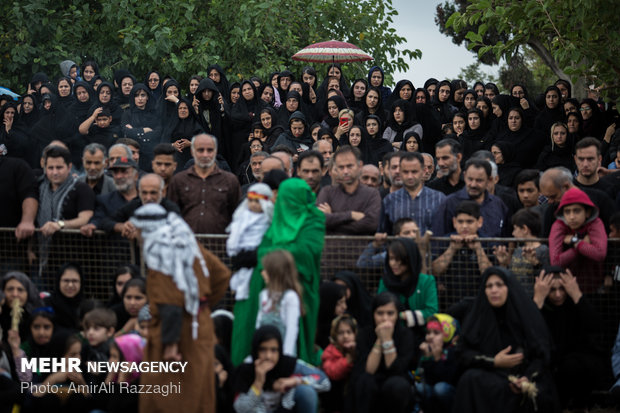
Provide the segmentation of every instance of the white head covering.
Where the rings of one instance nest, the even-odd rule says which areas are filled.
[[[200,302],[198,282],[194,274],[193,266],[195,259],[198,259],[205,277],[210,276],[205,261],[200,250],[193,232],[184,220],[177,214],[173,212],[168,212],[159,204],[150,203],[138,208],[130,220],[141,232],[143,240],[143,253],[147,267],[172,277],[178,289],[184,293],[186,311],[193,316],[193,338],[197,339],[197,318]]]

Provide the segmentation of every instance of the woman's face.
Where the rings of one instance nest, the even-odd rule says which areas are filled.
[[[111,90],[109,87],[105,86],[99,89],[98,93],[99,99],[101,103],[106,104],[110,102],[111,98]]]
[[[53,333],[53,323],[47,318],[40,316],[34,319],[31,324],[31,332],[33,340],[37,345],[44,345],[48,344],[51,340]]]
[[[63,79],[59,81],[58,86],[58,92],[60,97],[67,97],[70,95],[71,91],[71,87],[69,83],[66,79]]]
[[[468,115],[468,124],[470,129],[473,130],[477,130],[480,126],[480,116],[476,113],[471,113],[469,114]]]
[[[24,113],[27,114],[32,112],[34,108],[34,102],[32,98],[30,97],[25,97],[23,100],[22,106],[23,110]]]
[[[272,101],[274,93],[273,91],[274,90],[269,87],[265,87],[261,95],[261,98],[264,102],[269,103]]]
[[[230,92],[230,97],[231,101],[233,104],[237,103],[238,100],[240,96],[240,88],[238,87],[234,87],[236,88],[232,88]]]
[[[564,107],[565,115],[567,115],[570,113],[579,111],[578,110],[577,108],[572,102],[568,101],[564,103]]]
[[[328,90],[340,90],[340,86],[339,81],[338,79],[331,79],[328,83]]]
[[[497,308],[502,307],[506,303],[508,295],[508,289],[505,283],[499,276],[495,275],[491,275],[487,280],[485,286],[485,293],[487,298],[489,302],[492,307]]]
[[[4,121],[9,123],[13,121],[16,112],[15,108],[11,107],[10,107],[6,109],[4,113]]]
[[[524,97],[525,97],[525,93],[524,89],[520,86],[514,86],[512,90],[512,96],[517,98],[520,99]]]
[[[125,274],[121,274],[116,277],[115,285],[115,289],[118,296],[121,296],[125,283],[131,279],[132,278],[130,273],[123,273]]]
[[[141,89],[136,92],[134,100],[136,108],[141,109],[141,110],[145,108],[148,101],[148,93],[144,90]]]
[[[371,73],[370,84],[375,87],[380,87],[383,81],[383,75],[380,70],[376,70]]]
[[[476,104],[476,108],[480,109],[483,113],[484,118],[488,117],[489,113],[489,108],[485,101],[478,101]]]
[[[332,76],[337,78],[338,80],[339,81],[341,77],[341,72],[339,68],[334,66],[332,66],[329,71],[328,74],[328,76]]]
[[[14,279],[10,279],[5,285],[4,289],[4,293],[7,300],[7,304],[10,308],[13,304],[13,301],[18,299],[22,307],[26,303],[28,298],[28,294],[26,289],[18,280]]]
[[[83,79],[88,82],[90,82],[92,79],[96,74],[96,73],[93,67],[89,65],[90,66],[85,66],[83,73]]]
[[[177,87],[178,86],[172,85],[166,89],[166,97],[171,96],[179,97],[179,91]]]
[[[133,81],[130,77],[126,77],[121,80],[121,90],[124,96],[129,96],[130,93],[134,85]]]
[[[500,148],[495,145],[494,144],[491,148],[491,153],[493,154],[494,158],[494,162],[498,165],[503,164],[504,162],[503,155]]]
[[[318,133],[320,129],[321,128],[317,126],[311,130],[311,136],[314,142],[315,140],[315,143],[318,139]]]
[[[248,101],[254,99],[254,91],[252,87],[249,83],[244,83],[243,87],[241,92],[245,100]]]
[[[177,109],[178,113],[178,118],[181,119],[185,119],[189,117],[189,110],[188,105],[184,102],[180,102]]]
[[[256,129],[253,134],[256,139],[250,142],[250,148],[251,154],[262,151],[264,149],[262,143],[263,133],[262,129]]]
[[[160,80],[159,75],[158,77],[157,73],[151,73],[148,78],[148,85],[149,89],[154,90],[159,86]]]
[[[191,79],[189,85],[189,90],[191,94],[195,94],[200,82],[196,79]]]
[[[366,129],[368,133],[370,136],[374,136],[378,133],[379,129],[378,121],[375,119],[368,119],[366,122]]]
[[[510,111],[508,117],[508,126],[511,131],[515,132],[521,129],[522,125],[522,118],[519,112],[515,111]]]
[[[399,124],[405,121],[405,116],[404,112],[401,108],[397,106],[394,110],[393,115],[394,116],[394,120]]]
[[[327,134],[320,136],[320,140],[324,140],[328,141],[331,145],[333,143],[332,140],[332,139],[331,135]]]
[[[264,341],[259,344],[257,354],[259,360],[263,361],[267,361],[274,366],[278,363],[279,359],[280,346],[277,339],[273,338]]]
[[[389,321],[392,325],[396,324],[398,317],[398,311],[394,303],[390,301],[390,303],[377,307],[374,311],[373,315],[374,321],[376,326]]]
[[[372,91],[369,91],[366,97],[366,104],[369,109],[375,109],[377,106],[379,101],[379,97],[378,93],[374,90],[370,90]]]
[[[221,75],[220,74],[216,69],[212,69],[208,74],[208,76],[213,82],[217,84],[219,83],[221,79]]]
[[[497,118],[501,117],[503,113],[501,107],[495,103],[492,103],[493,113]]]
[[[289,91],[295,91],[299,93],[301,97],[302,95],[303,97],[303,90],[302,85],[298,82],[293,82],[289,87]]]
[[[88,92],[84,87],[80,86],[79,85],[76,89],[75,93],[78,101],[84,103],[88,101],[89,100],[89,96]]]
[[[127,289],[123,298],[123,301],[125,309],[130,315],[132,317],[136,317],[140,309],[146,304],[147,300],[146,295],[142,292],[138,286],[132,286]]]
[[[364,83],[362,82],[358,82],[354,84],[353,89],[353,94],[355,98],[355,100],[361,100],[363,97],[366,91],[366,87]]]
[[[278,75],[277,73],[273,75],[271,79],[271,84],[273,88],[277,88],[278,86]]]
[[[436,88],[437,88],[436,84],[432,84],[427,87],[427,92],[428,92],[431,99],[435,96],[436,92]]]
[[[310,86],[314,86],[316,79],[316,77],[307,73],[303,73],[302,77],[302,81],[305,83],[309,84]]]
[[[292,81],[290,77],[280,77],[279,79],[279,83],[282,90],[287,91]]]
[[[481,85],[477,85],[476,87],[475,85],[474,91],[475,91],[477,96],[480,97],[484,96],[484,92],[485,90],[483,86]]]
[[[400,277],[404,275],[407,272],[408,268],[407,264],[402,262],[398,257],[396,257],[394,253],[390,250],[388,254],[389,254],[389,258],[388,262],[391,269],[395,276]]]
[[[411,98],[413,91],[410,85],[408,84],[404,84],[400,90],[399,93],[399,97],[402,99],[409,101]]]
[[[337,303],[334,312],[335,316],[339,316],[343,315],[346,311],[347,310],[346,295],[340,298]]]
[[[362,135],[361,131],[358,127],[354,127],[350,129],[349,134],[349,142],[351,146],[358,147],[361,142]]]
[[[299,103],[297,99],[293,98],[288,98],[286,101],[286,108],[289,112],[293,112],[299,109]]]
[[[570,116],[567,120],[567,124],[569,132],[570,133],[577,133],[579,128],[579,123],[578,119],[574,116]]]
[[[75,269],[70,268],[65,270],[60,279],[60,290],[61,294],[68,298],[72,298],[78,295],[80,291],[81,285],[81,278],[79,274]]]
[[[419,147],[418,142],[414,136],[410,136],[406,144],[406,151],[409,152],[417,152],[419,151]]]
[[[474,95],[470,93],[471,94],[466,95],[463,100],[465,108],[468,110],[469,110],[475,107],[476,105],[476,99]]]
[[[327,105],[328,112],[329,116],[333,118],[337,118],[339,110],[337,105],[332,101],[329,101]]]
[[[415,97],[415,102],[424,104],[427,103],[426,100],[426,96],[424,92],[422,91],[417,91]]]
[[[272,124],[272,118],[270,114],[268,113],[261,113],[260,118],[262,126],[266,129],[270,129]]]
[[[566,144],[567,136],[567,131],[564,127],[560,126],[556,126],[553,130],[552,134],[552,138],[555,145],[562,147]]]
[[[439,89],[438,93],[438,97],[439,101],[443,103],[448,101],[448,100],[450,96],[450,87],[446,85],[442,85]]]
[[[591,118],[593,113],[593,109],[589,103],[582,103],[580,107],[580,111],[583,119],[587,120]]]
[[[100,79],[98,79],[94,82],[93,87],[95,91],[98,90],[99,85],[104,82],[103,81],[103,80],[99,78]]]
[[[551,90],[546,93],[545,98],[546,106],[550,109],[554,109],[558,106],[559,102],[559,97],[557,91],[553,90]]]
[[[461,117],[454,117],[453,120],[452,125],[455,133],[458,135],[462,134],[465,129],[465,120]]]
[[[488,99],[492,101],[492,100],[496,95],[493,89],[486,89],[485,87],[484,92],[484,96],[488,98]]]
[[[457,102],[463,102],[464,98],[464,94],[466,90],[465,88],[460,88],[462,89],[457,89],[454,93],[454,101]]]

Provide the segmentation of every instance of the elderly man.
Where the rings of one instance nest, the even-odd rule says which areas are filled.
[[[362,167],[360,180],[362,184],[372,188],[379,189],[381,181],[381,174],[379,169],[377,166],[370,164],[366,164]]]
[[[239,202],[241,194],[239,182],[234,174],[221,170],[215,163],[217,152],[217,140],[213,135],[201,134],[194,137],[191,144],[191,152],[195,162],[192,167],[175,175],[170,182],[167,196],[180,207],[183,217],[195,233],[224,234],[226,228],[231,221],[233,213]]]
[[[333,171],[336,175],[334,177],[338,185],[326,186],[321,190],[317,199],[317,206],[326,216],[326,228],[328,234],[349,235],[373,235],[377,227],[381,205],[381,199],[378,191],[361,184],[359,178],[362,164],[360,151],[356,148],[346,145],[337,150],[332,160],[334,166]]]
[[[96,195],[106,194],[115,190],[114,182],[112,178],[103,174],[107,163],[106,148],[102,145],[98,143],[90,143],[83,149],[82,162],[85,173],[82,177],[78,178],[80,182],[84,182],[89,185]]]

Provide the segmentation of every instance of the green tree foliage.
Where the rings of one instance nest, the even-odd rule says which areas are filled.
[[[388,73],[409,68],[405,59],[421,58],[421,51],[400,48],[405,40],[391,27],[392,19],[397,13],[391,1],[371,0],[291,0],[284,3],[274,0],[116,0],[30,0],[0,2],[1,34],[0,43],[0,84],[22,92],[33,73],[43,70],[53,79],[59,75],[59,63],[67,58],[80,64],[89,58],[97,61],[104,77],[110,80],[115,69],[128,68],[140,78],[154,68],[165,74],[171,74],[183,82],[193,74],[203,74],[208,64],[217,63],[227,70],[230,78],[235,79],[257,75],[266,78],[271,71],[287,68],[300,70],[304,62],[293,62],[290,57],[308,44],[333,39],[348,41],[357,45],[375,58],[373,64],[381,65]],[[352,65],[346,69],[360,71],[346,75],[360,75],[364,65]]]
[[[472,63],[461,70],[457,78],[460,79],[465,80],[470,88],[473,88],[474,83],[478,81],[483,83],[494,82],[498,82],[493,76],[483,72],[480,69],[480,63]]]
[[[620,85],[617,80],[620,74],[620,64],[617,58],[620,51],[620,33],[617,15],[614,11],[617,7],[617,0],[530,0],[516,1],[479,0],[468,1],[467,7],[454,12],[445,23],[445,26],[464,36],[470,42],[468,48],[477,50],[480,57],[490,52],[498,58],[515,56],[520,47],[527,45],[536,52],[558,77],[570,78],[574,81],[585,78],[595,79],[596,83],[617,89]],[[491,28],[509,38],[493,43],[485,43],[485,37]]]
[[[455,0],[453,1],[447,1],[437,6],[436,11],[435,21],[441,33],[451,38],[456,45],[460,45],[465,44],[473,52],[477,54],[479,50],[482,46],[473,44],[466,38],[466,34],[470,31],[477,31],[477,25],[472,23],[467,24],[463,29],[457,31],[454,27],[445,24],[453,13],[457,12],[464,13],[470,1],[464,0]],[[493,44],[499,41],[504,41],[508,39],[507,35],[499,33],[492,28],[483,35],[484,44]],[[490,65],[498,64],[499,60],[495,54],[488,52],[479,55],[479,59],[482,63]]]

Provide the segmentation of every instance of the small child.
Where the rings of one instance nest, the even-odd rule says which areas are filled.
[[[266,325],[273,325],[278,328],[283,338],[283,353],[288,356],[297,357],[297,342],[299,326],[299,319],[302,314],[301,291],[294,259],[291,253],[285,250],[275,250],[265,255],[262,260],[263,269],[261,273],[266,285],[259,295],[259,307],[256,322],[256,328]]]
[[[549,265],[549,247],[537,241],[528,241],[522,246],[517,247],[511,255],[506,246],[500,246],[494,247],[494,254],[498,262],[501,266],[509,268],[515,275],[530,296],[533,295],[533,288],[536,274],[540,273],[541,269]],[[516,212],[512,217],[513,231],[512,235],[516,238],[539,238],[542,224],[540,215],[532,209],[524,208]]]
[[[108,361],[109,355],[109,344],[111,339],[114,335],[116,323],[116,315],[112,310],[104,308],[96,308],[85,314],[83,321],[83,332],[88,343],[83,350],[84,355],[83,360],[87,361]],[[92,373],[91,381],[98,384],[102,382],[106,378],[101,374]]]
[[[584,292],[589,293],[593,292],[602,285],[603,277],[603,262],[607,253],[607,235],[603,224],[598,215],[598,209],[586,194],[578,188],[574,187],[565,192],[555,213],[556,219],[551,228],[549,239],[550,260],[551,264],[570,269],[584,288]]]
[[[439,313],[429,317],[426,326],[427,331],[424,342],[419,345],[422,355],[416,374],[416,390],[421,395],[423,411],[450,411],[455,392],[455,381],[457,370],[457,363],[453,352],[458,336],[459,327],[457,321],[449,315]]]
[[[151,320],[152,319],[149,306],[150,305],[146,304],[140,310],[138,314],[137,325],[137,330],[139,334],[142,338],[146,340],[148,335],[148,327]]]
[[[608,169],[613,170],[620,169],[620,148],[616,151],[616,155],[612,162],[608,165]]]
[[[109,362],[126,362],[140,363],[143,359],[143,353],[145,345],[144,339],[136,334],[130,333],[114,338],[110,344],[110,353]],[[137,392],[127,392],[123,393],[120,389],[115,387],[116,397],[108,397],[107,407],[106,411],[138,411],[138,398],[139,396]],[[130,385],[138,383],[140,373],[135,371],[129,372],[118,372],[110,371],[106,378],[105,383],[114,383],[114,387],[119,383],[129,383]]]
[[[329,392],[322,394],[321,403],[324,408],[325,412],[338,412],[345,411],[345,400],[349,400],[347,396],[348,392],[347,383],[354,365],[356,344],[357,326],[356,320],[348,314],[344,314],[335,318],[332,323],[330,338],[330,343],[325,349],[321,356],[321,366],[332,383],[332,388]]]
[[[227,243],[227,254],[232,257],[236,256],[245,251],[255,251],[260,244],[266,231],[270,226],[273,214],[273,204],[271,200],[273,194],[269,186],[263,183],[257,183],[249,187],[246,199],[235,210],[232,221],[226,230],[230,233]],[[235,300],[246,300],[249,295],[249,282],[254,268],[248,267],[242,267],[237,270],[230,279],[230,289],[235,292]]]
[[[52,338],[55,332],[54,315],[54,310],[50,307],[39,307],[33,310],[30,320],[30,338],[25,341],[21,346],[24,351],[27,358],[46,357],[52,357],[61,356],[58,354],[51,355],[56,350]],[[33,382],[38,383],[42,382],[47,376],[46,374],[34,371],[32,377]]]

